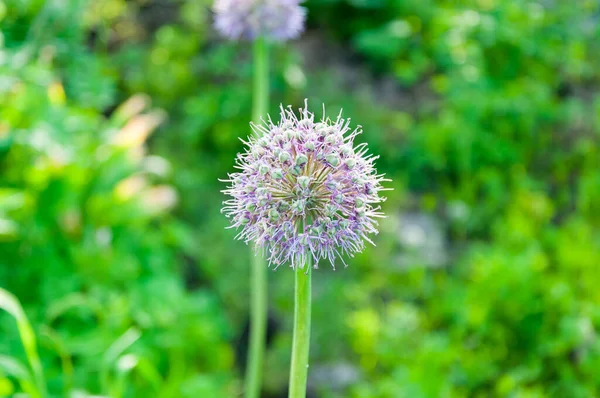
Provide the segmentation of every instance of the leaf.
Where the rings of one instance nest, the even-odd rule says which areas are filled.
[[[20,380],[27,380],[32,381],[32,377],[27,367],[15,359],[11,357],[3,355],[0,355],[0,369],[8,375]]]
[[[33,371],[35,382],[37,396],[45,396],[46,387],[45,386],[45,381],[41,364],[37,350],[37,344],[34,332],[17,298],[9,292],[4,289],[0,288],[0,308],[8,312],[16,321],[20,337],[30,366]]]
[[[141,337],[141,333],[137,329],[133,327],[129,329],[114,342],[106,351],[102,358],[102,362],[100,379],[105,393],[110,391],[110,369],[112,364],[116,363],[121,354],[132,345]]]
[[[41,396],[37,390],[31,374],[27,367],[15,359],[11,357],[3,355],[0,355],[0,370],[7,375],[13,377],[18,380],[23,390],[24,391],[29,393],[34,396]]]

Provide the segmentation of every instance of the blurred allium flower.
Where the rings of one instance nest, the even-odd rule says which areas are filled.
[[[276,41],[283,41],[297,37],[304,29],[304,24],[306,13],[305,9],[298,4],[303,0],[216,0],[213,9],[215,13],[215,28],[224,36],[233,40],[243,39],[248,40],[263,36]]]
[[[341,113],[335,121],[324,118],[316,123],[306,104],[299,120],[290,108],[281,108],[281,121],[276,125],[270,119],[262,125],[251,125],[256,134],[248,139],[246,151],[237,155],[236,166],[240,171],[229,175],[230,186],[222,192],[232,197],[224,203],[223,213],[231,220],[231,227],[242,228],[237,238],[256,244],[257,249],[263,248],[271,265],[278,266],[288,261],[291,267],[303,267],[307,256],[313,256],[315,267],[320,259],[328,259],[334,267],[335,259],[362,251],[365,241],[372,242],[367,235],[378,232],[376,218],[383,217],[378,204],[386,199],[378,195],[383,189],[381,182],[387,180],[374,169],[375,156],[367,155],[367,144],[353,145],[354,138],[362,132],[360,128],[350,131],[349,120],[341,119]]]

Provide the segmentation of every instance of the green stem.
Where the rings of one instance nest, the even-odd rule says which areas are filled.
[[[266,338],[267,300],[267,267],[262,256],[258,255],[253,257],[251,268],[251,280],[250,293],[251,297],[250,308],[251,315],[250,328],[250,338],[248,358],[246,373],[245,398],[259,398],[260,395]]]
[[[260,398],[262,374],[265,352],[267,316],[267,264],[262,256],[251,253],[252,259],[250,285],[250,326],[249,347],[245,383],[245,398]],[[259,123],[262,117],[266,116],[268,105],[269,92],[268,79],[268,59],[267,44],[263,38],[258,38],[253,45],[254,66],[253,81],[253,107],[252,118],[255,123]]]
[[[294,322],[291,365],[289,387],[289,398],[305,398],[307,381],[310,338],[311,310],[311,278],[312,258],[309,254],[304,268],[297,267],[295,271],[295,295]]]
[[[268,82],[269,78],[268,57],[268,50],[266,41],[262,38],[259,38],[254,41],[253,46],[254,69],[253,76],[253,111],[252,118],[255,123],[260,123],[261,118],[266,116],[268,106],[269,92],[269,87]]]

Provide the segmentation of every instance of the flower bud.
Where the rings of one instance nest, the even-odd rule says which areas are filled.
[[[288,130],[285,130],[284,134],[287,140],[290,140],[296,137],[297,134],[296,131],[295,131],[291,129],[286,129]]]
[[[268,166],[263,164],[259,166],[259,171],[260,175],[265,175],[269,172],[269,168]]]
[[[280,180],[283,179],[283,173],[282,169],[278,168],[276,168],[271,172],[271,176],[276,180]]]
[[[308,162],[308,158],[307,156],[303,154],[299,154],[296,158],[295,162],[296,166],[302,166]]]
[[[297,181],[300,187],[304,188],[302,189],[307,189],[310,183],[311,178],[307,176],[301,176],[297,178]]]
[[[305,208],[306,202],[303,200],[297,200],[293,202],[292,207],[292,211],[297,214],[299,214],[303,213]]]
[[[313,123],[310,119],[303,119],[298,122],[299,127],[306,130],[312,127]]]
[[[327,133],[328,128],[326,124],[321,122],[315,125],[315,131],[321,136],[325,136]]]
[[[339,165],[340,161],[340,159],[338,155],[334,153],[327,155],[326,158],[327,161],[331,166],[336,167]]]
[[[327,204],[325,208],[325,214],[330,217],[332,217],[336,214],[338,210],[337,206],[331,204]]]
[[[271,209],[269,212],[269,218],[274,221],[277,221],[280,217],[280,213],[275,209]]]
[[[334,191],[338,190],[340,185],[337,181],[333,180],[330,180],[326,182],[326,186],[329,190]]]
[[[301,175],[302,169],[300,166],[295,166],[291,168],[290,167],[289,171],[292,175],[297,176]]]
[[[333,134],[332,134],[325,136],[325,142],[332,144],[337,142],[338,140],[338,139],[337,135]]]
[[[252,153],[255,158],[259,158],[265,154],[265,152],[264,148],[260,147],[261,146],[257,146],[253,148]]]
[[[317,235],[318,236],[322,234],[323,232],[323,226],[321,225],[316,225],[318,226],[313,226],[312,229],[313,234]]]
[[[341,150],[341,152],[342,156],[347,157],[353,154],[353,151],[351,146],[349,145],[344,145]]]
[[[280,162],[284,163],[285,162],[291,158],[289,157],[291,157],[289,153],[285,151],[282,151],[279,155],[278,157]]]

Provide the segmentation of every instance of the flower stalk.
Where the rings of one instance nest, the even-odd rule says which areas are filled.
[[[294,321],[292,351],[289,385],[289,398],[305,398],[309,363],[310,332],[311,324],[311,290],[312,256],[306,256],[306,263],[303,268],[299,267],[295,268],[295,290]]]
[[[268,288],[267,277],[267,268],[265,258],[251,251],[252,262],[250,274],[250,329],[248,355],[245,382],[245,398],[259,398],[261,387],[266,341],[267,311]],[[269,92],[268,79],[268,53],[267,44],[264,38],[258,38],[253,43],[253,59],[254,63],[253,80],[253,107],[252,118],[255,123],[259,123],[267,113]]]
[[[254,64],[253,75],[253,107],[252,118],[253,122],[258,124],[261,123],[261,118],[265,117],[267,113],[269,95],[268,76],[269,78],[268,57],[268,45],[265,38],[259,37],[253,43],[253,60]]]

